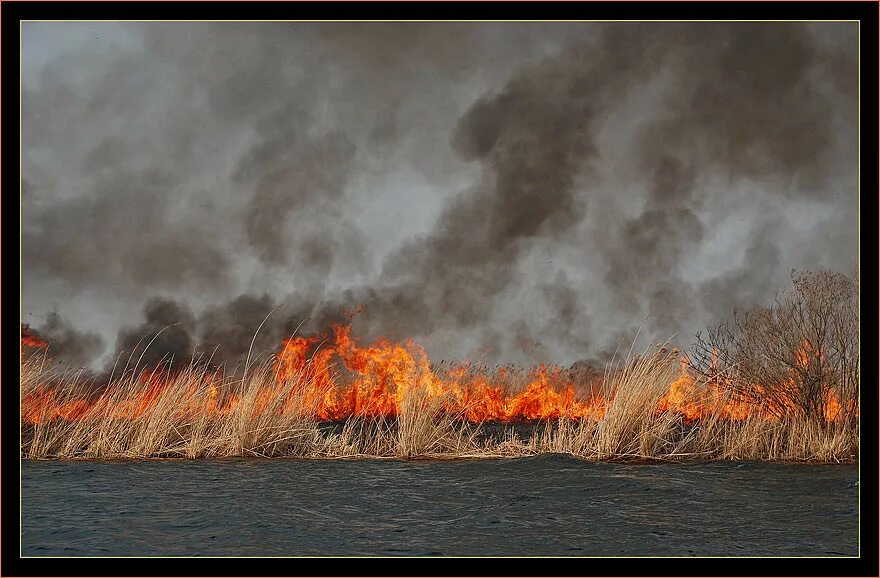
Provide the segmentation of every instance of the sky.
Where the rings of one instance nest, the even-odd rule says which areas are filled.
[[[740,309],[768,304],[796,269],[854,271],[858,262],[858,23],[299,23],[27,23],[22,26],[22,320],[48,338],[55,358],[99,370],[172,323],[154,342],[148,355],[182,360],[202,350],[232,364],[246,355],[255,331],[271,311],[254,345],[268,352],[286,335],[324,331],[359,305],[353,331],[359,338],[415,339],[434,357],[517,363],[603,361],[637,339],[688,345],[696,332]]]

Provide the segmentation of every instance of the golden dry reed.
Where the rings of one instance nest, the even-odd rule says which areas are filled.
[[[132,371],[114,380],[98,392],[79,374],[55,371],[39,354],[24,358],[21,365],[21,452],[24,459],[129,459],[162,458],[204,459],[237,457],[454,459],[459,458],[509,458],[548,453],[566,454],[587,460],[690,459],[850,462],[858,457],[858,419],[828,421],[801,417],[795,413],[771,420],[759,410],[737,420],[709,408],[697,419],[689,419],[665,401],[681,376],[679,354],[662,347],[651,347],[640,355],[632,355],[606,371],[600,392],[605,402],[603,415],[580,419],[564,418],[536,423],[527,434],[508,424],[487,433],[487,425],[469,423],[462,414],[450,414],[442,396],[417,385],[404,389],[395,418],[353,418],[331,426],[316,421],[314,388],[302,388],[302,378],[277,381],[272,362],[261,364],[238,377],[221,379],[206,370],[191,367],[171,376]],[[698,396],[702,390],[699,382],[675,395]],[[728,400],[715,398],[713,402],[723,407]],[[708,404],[705,395],[694,403]]]

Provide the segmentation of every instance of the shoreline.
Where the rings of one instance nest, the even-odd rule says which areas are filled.
[[[701,464],[710,462],[743,464],[747,463],[781,465],[813,465],[817,466],[836,465],[858,465],[859,459],[822,461],[809,459],[783,459],[779,460],[765,459],[752,459],[746,460],[705,458],[679,459],[655,458],[613,458],[593,459],[562,453],[547,452],[533,455],[509,456],[427,456],[407,458],[392,456],[361,456],[315,457],[287,456],[259,457],[235,456],[204,458],[160,457],[107,458],[91,457],[39,458],[21,457],[20,462],[91,462],[110,463],[155,462],[193,463],[247,461],[295,461],[299,462],[314,461],[387,461],[410,462],[462,462],[485,461],[505,461],[527,459],[545,456],[558,456],[570,458],[583,462],[591,463],[639,465],[660,464]]]
[[[608,425],[600,421],[573,422],[569,420],[510,424],[470,424],[441,419],[427,420],[414,430],[396,421],[355,419],[331,424],[299,423],[288,429],[261,432],[251,429],[251,435],[264,434],[294,443],[287,446],[264,442],[251,448],[227,440],[197,441],[198,433],[178,431],[174,442],[135,448],[93,446],[95,440],[83,440],[81,445],[54,452],[38,452],[28,455],[27,448],[33,447],[37,437],[53,437],[50,431],[38,436],[33,425],[23,429],[22,460],[47,461],[102,461],[106,462],[169,461],[274,460],[320,461],[337,460],[454,461],[505,460],[551,456],[566,456],[583,462],[642,464],[728,462],[752,462],[786,464],[859,464],[858,440],[849,429],[835,424],[810,424],[792,420],[777,423],[743,422],[675,424],[661,432],[664,436],[632,432],[629,440],[614,439],[617,451],[608,449],[609,443],[600,437]],[[53,422],[50,426],[60,427],[60,438],[72,424]],[[638,448],[647,439],[659,445]],[[708,431],[710,435],[701,440],[697,436]],[[742,439],[748,439],[751,445],[742,447]],[[412,444],[412,438],[421,439],[421,444]],[[660,421],[670,415],[653,416]]]

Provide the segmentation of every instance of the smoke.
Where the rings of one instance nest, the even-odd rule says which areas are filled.
[[[293,331],[318,332],[343,319],[343,309],[363,305],[354,327],[359,337],[417,338],[436,357],[479,355],[518,361],[604,359],[641,327],[643,339],[680,339],[732,309],[764,303],[783,285],[792,267],[850,269],[857,254],[857,27],[845,24],[743,23],[581,24],[380,23],[158,24],[70,26],[53,54],[28,58],[28,50],[53,31],[44,23],[25,26],[23,101],[23,272],[27,306],[39,313],[76,294],[67,316],[115,344],[102,363],[131,354],[159,333],[142,361],[210,356],[213,363],[238,364],[251,348],[265,353]]]
[[[200,338],[211,353],[212,359],[222,363],[244,358],[256,336],[260,340],[255,342],[256,351],[266,351],[278,345],[281,336],[275,331],[256,332],[263,320],[273,312],[274,302],[270,295],[264,294],[260,296],[242,295],[223,305],[210,307],[202,316],[200,320],[201,331]],[[269,328],[275,328],[274,322]]]
[[[51,358],[69,366],[82,367],[90,363],[103,347],[103,341],[99,334],[79,331],[68,323],[56,312],[50,312],[47,316],[38,333],[35,337],[46,343]],[[28,325],[22,324],[22,336],[34,336]]]
[[[354,147],[343,134],[323,134],[313,138],[300,134],[303,119],[291,111],[283,111],[259,127],[260,140],[239,163],[233,176],[235,183],[254,189],[244,213],[244,228],[248,242],[260,259],[268,266],[282,266],[287,264],[294,252],[305,267],[325,276],[334,256],[333,238],[328,244],[322,238],[327,232],[303,222],[304,230],[298,228],[296,236],[286,236],[284,227],[291,213],[305,211],[320,215],[318,225],[323,225],[323,219],[337,220],[343,218],[339,206],[344,197],[344,190],[352,169]]]
[[[117,340],[118,362],[135,368],[144,367],[153,367],[161,363],[172,365],[187,365],[192,359],[195,345],[190,334],[190,328],[196,323],[192,312],[180,304],[167,299],[155,298],[148,301],[143,308],[144,322],[139,326],[120,330]]]
[[[699,213],[713,202],[716,193],[697,186],[708,177],[730,181],[766,182],[779,188],[768,193],[782,204],[789,197],[814,198],[827,197],[828,155],[832,118],[832,103],[819,97],[809,78],[815,57],[809,34],[804,28],[787,27],[711,25],[697,36],[692,29],[681,29],[674,59],[680,69],[675,90],[661,103],[659,116],[645,128],[640,140],[638,161],[644,175],[649,176],[646,204],[641,214],[623,223],[615,245],[605,252],[609,266],[607,280],[631,301],[645,298],[654,328],[671,333],[686,316],[695,292],[702,292],[709,301],[726,290],[713,278],[704,289],[681,275],[681,263],[698,250],[707,233]],[[764,281],[774,273],[776,262],[756,255],[754,243],[759,242],[764,253],[771,252],[778,242],[765,221],[747,252],[750,279],[768,292],[758,296],[742,291],[729,291],[723,299],[748,306],[773,293]],[[650,280],[654,290],[642,294],[632,291],[639,278]],[[784,186],[797,179],[797,187]],[[713,39],[707,43],[704,34]]]
[[[494,341],[490,319],[494,300],[509,286],[518,282],[517,262],[532,249],[529,241],[543,237],[561,241],[587,210],[587,197],[577,183],[591,176],[598,152],[595,137],[607,106],[638,79],[648,64],[639,58],[641,48],[638,36],[625,35],[617,50],[590,49],[580,46],[520,71],[498,91],[479,98],[459,120],[452,135],[452,147],[465,160],[479,163],[481,170],[478,184],[450,199],[430,233],[403,245],[386,258],[382,278],[388,285],[380,291],[372,291],[361,300],[366,306],[366,317],[373,327],[395,338],[470,327],[490,330],[483,343]],[[527,329],[517,322],[520,344],[530,340],[522,338]],[[567,303],[557,314],[572,310]]]

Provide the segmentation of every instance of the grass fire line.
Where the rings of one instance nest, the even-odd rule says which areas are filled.
[[[696,368],[681,351],[658,345],[624,359],[597,375],[545,365],[524,369],[511,366],[435,365],[416,342],[394,343],[382,339],[363,347],[351,336],[351,325],[336,325],[329,336],[290,337],[271,358],[241,374],[228,375],[195,363],[177,371],[166,367],[128,368],[100,389],[79,373],[56,369],[46,356],[46,342],[24,325],[22,330],[21,395],[22,456],[33,459],[285,457],[320,458],[497,458],[562,453],[593,460],[636,459],[727,459],[853,461],[858,451],[858,406],[856,397],[846,397],[832,384],[824,388],[818,412],[804,413],[797,404],[763,404],[743,394],[736,368],[718,368],[716,355],[710,372]],[[805,341],[792,355],[791,388],[799,377],[798,370],[824,360],[811,344]],[[748,392],[785,388],[784,384],[754,384]]]

